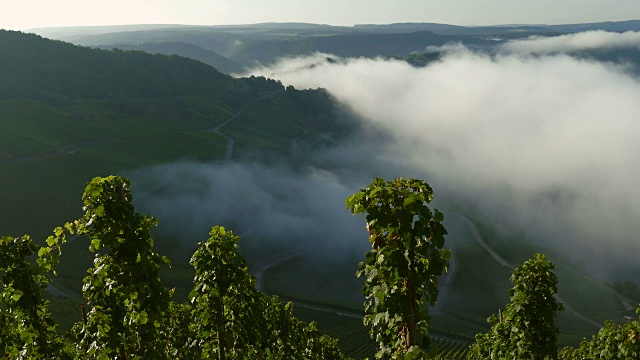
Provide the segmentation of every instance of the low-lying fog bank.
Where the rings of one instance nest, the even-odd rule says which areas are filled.
[[[371,128],[386,135],[386,141],[370,140],[366,134],[341,146],[315,154],[305,169],[239,163],[217,164],[178,163],[146,170],[147,176],[160,177],[168,173],[168,187],[144,202],[149,211],[166,223],[162,228],[190,240],[190,232],[216,224],[233,223],[241,234],[288,242],[354,244],[353,238],[363,238],[363,221],[344,210],[344,199],[376,177],[422,177],[434,187],[437,201],[465,204],[500,227],[524,231],[530,240],[564,253],[578,261],[586,262],[590,271],[603,277],[638,275],[640,195],[635,186],[640,182],[640,148],[635,143],[640,134],[640,83],[625,66],[575,58],[561,50],[564,39],[548,42],[554,51],[541,51],[545,44],[529,39],[520,48],[535,45],[535,56],[518,50],[517,44],[489,55],[452,45],[442,59],[423,68],[415,68],[402,61],[375,59],[339,59],[327,54],[283,60],[271,67],[254,69],[251,74],[271,77],[298,88],[326,88],[339,103],[348,107]],[[597,39],[614,42],[611,46],[628,46],[628,40],[608,35]]]

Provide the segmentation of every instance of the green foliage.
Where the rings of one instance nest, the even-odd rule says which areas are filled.
[[[343,357],[338,348],[337,341],[325,336],[320,336],[314,324],[307,324],[295,318],[292,313],[292,303],[284,304],[275,297],[270,297],[256,290],[256,279],[249,274],[243,258],[239,252],[239,237],[219,226],[213,226],[208,241],[200,243],[191,260],[191,264],[195,267],[194,288],[189,297],[194,305],[192,313],[194,326],[192,328],[195,336],[193,341],[186,341],[197,348],[202,358],[239,359],[266,353],[268,358],[288,358],[339,359]]]
[[[212,229],[208,241],[200,243],[190,262],[195,269],[194,288],[190,295],[191,305],[169,302],[171,292],[161,284],[158,275],[160,266],[169,264],[168,259],[153,252],[153,240],[149,231],[158,223],[154,218],[135,213],[128,179],[112,176],[105,178],[95,178],[86,188],[83,198],[86,212],[83,218],[68,226],[70,230],[90,237],[90,251],[96,252],[94,264],[84,281],[83,294],[91,309],[82,323],[74,328],[79,350],[90,358],[205,358],[234,359],[259,354],[268,354],[273,358],[341,358],[336,341],[319,335],[315,327],[293,318],[291,304],[284,304],[255,290],[255,278],[249,274],[238,247],[239,238],[218,225]]]
[[[201,314],[199,321],[200,325],[198,346],[202,348],[202,353],[207,357],[227,358],[230,351],[239,350],[249,345],[246,332],[250,330],[249,326],[253,310],[250,306],[255,282],[247,270],[244,260],[239,253],[238,246],[239,237],[233,235],[222,227],[216,226],[211,231],[209,240],[199,245],[190,262],[195,269],[194,288],[190,295],[191,302],[195,304],[195,311]]]
[[[283,304],[277,297],[259,293],[260,298],[256,303],[260,310],[260,314],[255,320],[260,333],[251,335],[257,341],[249,350],[249,354],[267,354],[267,358],[280,359],[284,358],[301,359],[345,359],[339,348],[337,340],[325,335],[321,335],[318,331],[315,323],[306,323],[293,316],[293,303]]]
[[[560,351],[560,358],[568,360],[597,359],[640,359],[640,325],[638,320],[633,320],[621,325],[616,324],[611,321],[606,321],[603,328],[589,340],[584,339],[578,348],[567,347]],[[636,310],[640,315],[640,307]]]
[[[56,359],[60,358],[195,359],[201,358],[238,359],[257,358],[344,359],[336,340],[319,333],[315,323],[308,324],[295,318],[292,305],[258,291],[239,251],[239,237],[219,226],[213,227],[208,240],[199,244],[190,262],[195,269],[194,286],[189,303],[170,302],[171,294],[160,282],[158,275],[161,266],[170,264],[168,259],[154,252],[151,231],[157,222],[154,218],[136,213],[132,203],[129,180],[121,177],[94,178],[87,186],[83,197],[85,214],[79,220],[56,229],[43,246],[35,244],[29,236],[0,238],[0,329],[1,359]],[[365,213],[372,247],[357,273],[367,279],[363,291],[367,297],[365,323],[380,347],[376,357],[411,359],[435,356],[436,352],[447,357],[459,358],[465,354],[460,342],[439,339],[436,346],[428,348],[427,329],[430,319],[424,304],[436,304],[438,275],[448,268],[449,251],[443,249],[445,232],[442,214],[426,206],[432,199],[432,189],[424,181],[397,179],[390,183],[376,178],[371,185],[346,200],[352,213]],[[557,359],[558,330],[554,323],[555,313],[563,307],[553,297],[557,290],[557,279],[553,271],[554,265],[538,254],[517,268],[511,277],[514,286],[509,292],[511,301],[503,312],[490,318],[491,330],[478,336],[468,355],[470,359],[504,358],[509,359]],[[61,253],[60,245],[66,242],[65,231],[89,237],[94,263],[84,280],[83,321],[77,324],[68,336],[60,336],[44,295],[50,283],[49,274],[55,275]],[[640,327],[636,319],[620,326],[609,321],[590,341],[584,340],[578,348],[564,348],[560,354],[560,359],[631,359],[640,357]]]
[[[194,336],[195,327],[198,322],[197,316],[194,319],[194,310],[190,303],[182,303],[172,302],[169,304],[167,333],[168,343],[166,353],[169,357],[177,359],[197,359],[202,357],[202,350],[197,344],[196,336]]]
[[[559,331],[555,324],[556,312],[562,310],[562,304],[558,303],[554,297],[557,292],[557,276],[551,271],[556,267],[541,254],[535,254],[534,258],[527,261],[516,268],[510,279],[514,286],[509,292],[510,301],[505,310],[496,315],[492,315],[487,321],[493,326],[487,333],[476,335],[476,342],[471,346],[469,359],[557,359],[557,346]]]
[[[77,231],[78,235],[87,235],[90,239],[90,251],[95,253],[94,264],[84,279],[83,293],[86,303],[90,308],[82,324],[76,327],[78,339],[78,348],[90,358],[151,358],[158,359],[166,357],[164,351],[166,344],[166,318],[171,292],[162,285],[158,276],[160,265],[169,265],[169,259],[153,252],[153,240],[149,231],[158,223],[154,218],[136,213],[132,204],[129,180],[116,176],[111,176],[104,178],[94,178],[87,186],[83,196],[85,215],[68,227],[72,231]]]
[[[0,272],[1,276],[0,291],[0,342],[2,350],[0,357],[10,359],[56,359],[62,356],[63,344],[56,331],[57,326],[49,308],[49,301],[44,299],[44,293],[49,283],[48,273],[55,273],[55,268],[59,262],[60,250],[60,244],[66,242],[62,229],[57,227],[54,234],[47,239],[47,246],[41,246],[34,244],[31,238],[27,235],[18,238],[6,237],[0,238]],[[35,263],[31,262],[28,258],[37,255]]]
[[[435,305],[438,293],[438,276],[448,269],[450,251],[443,248],[446,231],[442,224],[443,214],[437,210],[432,211],[427,205],[433,198],[433,192],[430,186],[422,180],[398,178],[390,182],[377,177],[370,185],[346,199],[347,208],[354,214],[365,214],[372,248],[367,254],[356,275],[367,278],[362,292],[366,296],[364,324],[371,327],[371,335],[379,344],[378,358],[389,357],[415,358],[423,355],[429,344],[427,336],[430,318],[425,304]]]

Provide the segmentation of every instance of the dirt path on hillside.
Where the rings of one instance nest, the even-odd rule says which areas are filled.
[[[276,91],[272,91],[265,94],[244,104],[240,106],[232,116],[219,125],[214,128],[207,130],[208,131],[213,132],[225,138],[227,142],[227,145],[224,158],[224,162],[232,160],[233,149],[235,144],[235,138],[225,133],[221,130],[224,126],[228,124],[237,118],[242,115],[242,110],[247,106],[254,103],[266,98],[272,95],[272,94],[282,92],[282,90],[278,90]]]
[[[472,231],[476,240],[497,262],[513,271],[515,267],[492,248],[490,247],[482,237],[475,225],[471,220],[460,214],[450,210],[447,211],[464,221]],[[580,313],[569,303],[559,296],[557,294],[555,297],[557,301],[563,304],[565,310],[577,317],[585,321],[590,323],[598,328],[602,328],[602,324],[595,321]]]
[[[295,137],[296,138],[291,139],[291,149],[289,150],[293,151],[296,150],[299,146],[298,140],[303,137],[310,133],[309,132],[309,131],[303,127],[301,125],[300,127],[302,128],[303,132],[304,133],[300,135]]]
[[[39,160],[73,154],[79,149],[83,147],[91,146],[105,143],[114,142],[127,139],[112,138],[101,140],[79,142],[60,146],[54,151],[46,153],[13,157],[6,159],[0,160],[0,164],[11,164]],[[240,106],[232,116],[219,125],[214,128],[206,130],[217,133],[222,136],[227,140],[227,147],[224,159],[227,161],[231,160],[235,139],[229,135],[222,132],[221,128],[240,116],[244,107],[263,99],[275,93],[283,92],[281,90],[269,92]]]
[[[292,259],[298,256],[309,253],[311,251],[309,250],[292,249],[280,254],[276,254],[270,257],[261,259],[261,261],[256,264],[252,265],[252,273],[257,279],[256,283],[256,287],[259,291],[263,291],[264,276],[267,270],[279,264]]]
[[[224,161],[230,161],[232,156],[235,139],[229,135],[226,134],[221,131],[221,128],[240,116],[242,111],[239,109],[234,115],[216,127],[208,131],[214,132],[223,137],[224,137],[227,142],[227,145],[224,158]]]

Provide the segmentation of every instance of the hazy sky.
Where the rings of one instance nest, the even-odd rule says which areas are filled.
[[[37,27],[158,23],[214,25],[219,24],[240,24],[266,22],[304,22],[346,25],[366,23],[417,22],[435,22],[465,25],[475,25],[521,23],[573,23],[615,20],[634,20],[640,18],[640,0],[492,0],[393,0],[244,0],[122,0],[100,1],[72,0],[0,0],[0,28],[24,30]]]

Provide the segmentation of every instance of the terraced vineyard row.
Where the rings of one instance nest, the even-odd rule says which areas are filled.
[[[294,308],[294,315],[300,319],[309,322],[314,321],[318,324],[318,329],[323,333],[339,339],[339,345],[345,355],[356,359],[373,358],[376,350],[376,343],[369,337],[368,330],[362,323],[362,318],[355,315],[342,314],[340,310],[332,311],[330,309],[320,308],[313,305],[296,304]],[[438,346],[438,352],[443,358],[452,360],[465,359],[472,340],[461,335],[441,333],[435,330],[431,339],[432,346]]]
[[[432,346],[437,346],[438,350],[438,354],[444,359],[451,360],[459,360],[466,359],[467,354],[470,343],[465,341],[454,339],[441,338],[436,336],[431,339],[432,343]]]
[[[344,354],[355,359],[361,359],[369,357],[373,357],[376,347],[376,343],[369,337],[368,330],[362,323],[362,318],[341,315],[325,310],[298,304],[294,307],[294,315],[301,320],[309,322],[314,321],[317,323],[319,331],[326,334],[339,339],[339,345]]]

